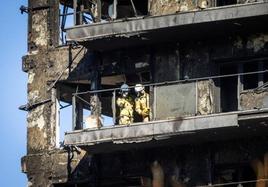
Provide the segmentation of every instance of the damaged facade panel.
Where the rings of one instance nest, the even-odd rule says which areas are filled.
[[[184,84],[165,86],[161,86],[156,88],[154,94],[155,98],[154,108],[155,106],[155,112],[154,117],[157,119],[165,119],[179,117],[187,115],[195,115],[196,113],[197,108],[196,103],[197,105],[196,88],[196,83],[187,83],[189,84]],[[166,91],[169,90],[169,92]]]
[[[214,94],[215,87],[214,82],[211,80],[207,80],[209,81],[202,81],[198,82],[197,88],[198,90],[198,113],[202,115],[210,114],[215,112],[215,92]]]
[[[268,98],[267,91],[260,92],[262,93],[251,91],[247,91],[249,92],[241,93],[240,98],[241,107],[243,110],[247,110],[259,108],[267,108],[268,106]]]
[[[28,47],[28,54],[23,57],[22,70],[28,74],[28,102],[22,108],[28,111],[27,120],[27,155],[22,158],[22,171],[28,176],[28,186],[45,186],[66,187],[71,186],[111,187],[115,186],[164,187],[222,186],[226,185],[256,187],[268,180],[266,163],[268,163],[267,137],[268,101],[267,97],[268,65],[268,34],[263,25],[267,20],[267,2],[246,3],[229,1],[200,1],[150,0],[146,1],[106,0],[87,1],[81,0],[56,1],[30,0]],[[116,102],[123,94],[122,84],[128,84],[128,96],[133,98],[133,122],[127,125],[118,125],[122,110]],[[146,100],[146,120],[137,111],[139,92],[140,87],[147,93]],[[64,9],[65,13],[73,16],[74,26],[61,33]],[[72,107],[68,124],[60,124],[61,112],[65,107]],[[59,136],[62,126],[68,126],[71,130],[60,140]],[[67,43],[58,40],[66,35]],[[223,6],[218,9],[213,6]],[[58,12],[59,6],[62,10]]]
[[[188,0],[149,0],[149,9],[150,15],[163,15],[172,14],[180,12],[184,12],[207,8],[215,6],[215,1],[211,0],[207,1],[201,0],[194,0],[196,1]]]

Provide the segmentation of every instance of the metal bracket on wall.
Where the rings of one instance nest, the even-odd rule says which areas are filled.
[[[48,9],[51,7],[47,5],[45,6],[30,7],[27,7],[23,5],[20,7],[21,14],[25,13],[29,13],[31,11],[36,11],[41,10]]]
[[[28,103],[19,107],[19,110],[28,111],[29,111],[33,109],[40,105],[44,104],[51,101],[51,99],[47,99],[45,100],[31,104],[32,103]]]

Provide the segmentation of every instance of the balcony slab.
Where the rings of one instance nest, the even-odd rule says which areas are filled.
[[[213,35],[217,35],[241,31],[247,32],[251,29],[264,29],[264,25],[262,25],[268,21],[268,3],[260,3],[244,4],[220,7],[215,7],[202,10],[159,16],[132,18],[108,22],[91,24],[72,27],[66,29],[67,34],[66,35],[67,41],[73,41],[81,43],[91,49],[108,50],[123,47],[148,44],[167,41],[184,40],[187,38],[202,38],[206,36],[212,37]]]
[[[98,129],[87,129],[70,132],[65,134],[65,145],[87,146],[91,146],[103,143],[111,143],[115,144],[130,143],[138,143],[147,142],[153,140],[159,140],[168,138],[184,134],[189,134],[204,130],[213,130],[221,128],[238,127],[238,115],[235,113],[231,113],[229,114],[216,114],[212,115],[202,116],[187,117],[179,119],[174,119],[157,121],[153,121],[145,123],[135,123],[131,125],[127,126],[118,126],[105,127]]]

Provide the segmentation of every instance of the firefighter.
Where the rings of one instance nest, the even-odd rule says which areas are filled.
[[[149,94],[145,92],[145,89],[143,85],[141,84],[136,84],[135,89],[135,93],[136,91],[137,96],[135,100],[135,110],[142,118],[144,123],[149,121],[150,110],[149,105]]]
[[[128,125],[132,123],[133,123],[133,111],[134,103],[133,99],[129,94],[129,87],[127,84],[123,84],[120,89],[121,89],[121,93],[120,91],[121,97],[118,98],[116,102],[120,112],[119,115],[119,124],[122,125]]]

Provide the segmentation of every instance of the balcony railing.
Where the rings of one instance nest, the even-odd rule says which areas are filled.
[[[264,102],[268,96],[266,89],[267,84],[266,79],[268,70],[263,70],[261,71],[229,74],[197,78],[185,78],[184,80],[180,80],[146,84],[144,86],[146,91],[149,95],[150,107],[151,111],[150,116],[150,121],[174,119],[189,116],[193,116],[213,114],[222,112],[241,111],[256,109],[267,108],[268,104]],[[113,122],[110,126],[118,124],[118,108],[116,105],[116,101],[119,96],[120,88],[112,88],[85,92],[73,93],[73,117],[73,130],[85,128],[83,118],[79,112],[77,102],[80,108],[85,108],[91,110],[99,109],[96,114],[101,113],[100,109],[103,108],[104,113],[113,118]],[[102,120],[101,118],[94,119],[97,124]],[[134,90],[134,86],[129,86],[130,90]],[[134,92],[130,91],[131,95],[135,98]],[[134,123],[138,122],[142,122],[134,118]],[[250,84],[245,82],[250,80]]]

